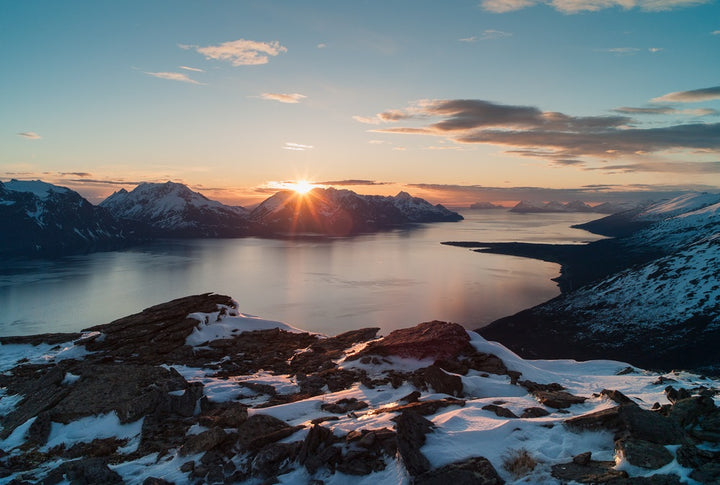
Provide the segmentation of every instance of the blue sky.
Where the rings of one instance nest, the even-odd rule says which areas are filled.
[[[404,188],[436,201],[462,203],[489,197],[482,187],[497,189],[529,186],[563,190],[588,190],[588,199],[610,193],[720,187],[720,6],[717,1],[655,0],[650,1],[570,0],[534,4],[531,0],[431,1],[167,1],[63,1],[4,2],[0,8],[0,178],[40,178],[77,189],[95,203],[119,187],[132,188],[134,182],[176,180],[226,202],[251,203],[275,188],[274,182],[302,178],[344,186],[366,193],[388,193]]]

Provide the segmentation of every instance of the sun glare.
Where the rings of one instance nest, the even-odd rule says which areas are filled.
[[[309,181],[303,180],[299,180],[292,183],[288,183],[287,186],[290,189],[300,194],[306,194],[316,186]]]

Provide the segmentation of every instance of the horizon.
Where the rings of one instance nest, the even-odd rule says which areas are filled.
[[[359,7],[327,1],[293,4],[274,2],[130,2],[96,5],[43,1],[6,6],[0,31],[0,50],[6,69],[0,84],[4,96],[0,113],[0,179],[41,180],[75,189],[95,205],[120,188],[131,190],[137,183],[175,181],[229,205],[256,205],[283,184],[302,180],[366,194],[393,195],[402,190],[433,202],[456,207],[478,202],[581,200],[592,203],[672,197],[685,191],[720,191],[720,64],[712,59],[720,44],[719,2],[674,0],[619,2],[576,0],[546,4],[514,0],[485,0],[444,5],[409,1]]]

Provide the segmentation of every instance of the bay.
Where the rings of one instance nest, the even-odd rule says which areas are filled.
[[[258,238],[167,240],[119,251],[95,253],[49,261],[17,261],[0,263],[0,336],[76,331],[134,313],[152,305],[191,294],[214,292],[230,295],[237,300],[241,312],[286,322],[306,330],[332,335],[360,327],[379,326],[383,333],[429,320],[454,321],[471,330],[559,295],[559,291],[552,279],[560,273],[556,264],[503,255],[479,254],[463,248],[444,246],[439,242],[453,240],[497,242],[580,243],[599,239],[596,235],[568,227],[597,218],[596,214],[516,214],[501,210],[461,211],[466,220],[455,223],[435,223],[348,238],[283,240]]]

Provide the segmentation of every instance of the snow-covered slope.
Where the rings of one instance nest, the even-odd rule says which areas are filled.
[[[95,207],[77,193],[69,189],[40,181],[24,181],[13,180],[4,183],[0,182],[0,253],[6,254],[54,256],[83,251],[116,247],[126,241],[123,227],[119,221],[102,208]]]
[[[247,211],[241,207],[227,206],[219,202],[208,199],[201,194],[190,190],[186,185],[167,181],[166,183],[141,183],[129,193],[124,188],[114,193],[99,205],[119,218],[143,223],[148,225],[161,236],[186,236],[190,237],[235,236],[247,234]]]
[[[618,361],[526,360],[499,344],[460,329],[464,353],[435,362],[436,355],[422,360],[390,354],[352,358],[391,337],[373,341],[361,330],[333,337],[311,336],[285,324],[246,316],[227,304],[187,314],[167,315],[178,300],[138,313],[131,326],[120,320],[56,345],[25,341],[0,345],[0,423],[0,467],[3,483],[16,479],[39,483],[145,483],[264,483],[350,485],[397,485],[453,483],[524,484],[611,483],[689,484],[716,483],[720,418],[719,381],[684,372],[656,374]],[[180,320],[192,333],[167,355],[121,354],[121,347],[151,331],[160,343],[177,334]],[[420,326],[402,331],[422,340],[433,327]],[[432,322],[446,329],[453,324]]]
[[[395,196],[375,196],[361,195],[349,190],[315,188],[307,194],[302,194],[292,191],[281,191],[267,199],[251,212],[250,219],[266,232],[273,234],[304,234],[345,235],[376,230],[408,223],[454,221],[462,220],[462,216],[439,205],[434,206],[426,201],[403,192]]]
[[[653,204],[624,215],[627,224],[642,224],[643,228],[609,243],[624,254],[644,251],[656,258],[642,263],[563,295],[546,303],[495,322],[481,332],[489,338],[499,339],[516,349],[522,348],[531,355],[559,355],[595,357],[601,355],[624,359],[644,366],[698,368],[720,373],[720,359],[717,349],[720,345],[720,194],[688,194],[671,200]],[[610,218],[617,223],[618,215]]]

